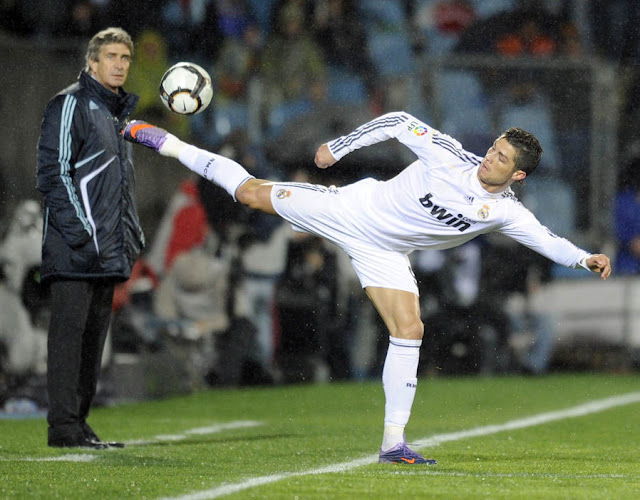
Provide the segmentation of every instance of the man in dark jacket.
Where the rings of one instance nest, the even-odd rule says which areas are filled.
[[[133,53],[132,38],[121,28],[109,28],[96,34],[89,43],[86,55],[86,65],[77,82],[55,96],[45,108],[38,148],[37,186],[44,198],[45,218],[43,236],[41,275],[43,284],[51,286],[52,312],[48,335],[48,445],[58,447],[85,447],[98,449],[124,444],[102,442],[86,421],[96,390],[102,355],[111,315],[114,284],[127,279],[144,243],[134,198],[135,184],[131,145],[124,142],[120,132],[139,98],[123,91]]]

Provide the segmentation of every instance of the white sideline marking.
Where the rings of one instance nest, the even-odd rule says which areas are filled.
[[[228,423],[214,424],[209,426],[196,428],[187,430],[180,434],[162,435],[157,435],[150,439],[142,440],[144,439],[125,441],[125,444],[134,446],[139,445],[147,445],[162,442],[168,442],[179,441],[185,439],[191,435],[204,435],[216,433],[226,430],[253,427],[263,425],[263,422],[253,421],[233,421]]]
[[[396,471],[393,472],[394,475],[421,476],[425,475],[432,476],[463,477],[492,478],[535,478],[558,479],[628,479],[637,480],[640,476],[632,476],[621,474],[562,474],[540,473],[466,473],[451,471],[435,471],[423,469],[418,471],[414,467],[412,470]]]
[[[58,461],[81,462],[90,462],[100,457],[98,455],[82,454],[70,454],[62,456],[52,457],[29,458],[31,457],[10,459],[2,458],[0,460],[5,461],[13,461],[36,462],[54,462]]]
[[[233,421],[228,423],[214,424],[209,426],[189,429],[180,434],[170,435],[158,435],[151,439],[147,440],[136,440],[126,441],[125,444],[130,445],[146,445],[169,441],[178,441],[186,438],[191,435],[204,435],[211,434],[231,429],[246,428],[259,426],[264,424],[262,422],[254,421]],[[7,459],[0,457],[0,461],[31,461],[38,462],[59,461],[82,462],[89,462],[98,458],[107,450],[103,450],[100,454],[71,454],[54,457],[44,457]]]
[[[26,462],[53,462],[58,461],[81,462],[89,462],[95,460],[99,455],[81,454],[69,454],[65,455],[53,457],[36,457],[14,458],[9,459],[9,458],[0,457],[0,461],[8,461],[17,462],[21,461]]]
[[[415,442],[417,448],[435,447],[442,443],[487,435],[539,425],[559,420],[578,417],[607,410],[613,408],[640,402],[640,392],[636,392],[592,401],[567,409],[543,413],[519,419],[509,421],[503,424],[484,426],[466,430],[432,436]],[[378,453],[359,459],[300,472],[292,472],[252,478],[238,483],[222,485],[211,489],[184,495],[177,497],[165,498],[162,500],[198,500],[213,499],[255,487],[294,477],[330,473],[342,472],[377,462]]]

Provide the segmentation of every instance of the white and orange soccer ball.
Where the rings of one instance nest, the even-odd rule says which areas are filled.
[[[162,101],[170,111],[183,115],[191,115],[199,113],[207,108],[213,98],[213,88],[210,76],[206,70],[197,64],[189,62],[179,62],[168,69],[163,76],[160,83],[160,96]]]

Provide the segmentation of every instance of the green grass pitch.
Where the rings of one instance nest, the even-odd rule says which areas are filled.
[[[482,377],[421,379],[407,433],[408,442],[418,442],[423,453],[438,460],[437,466],[382,465],[375,462],[380,443],[384,401],[379,381],[204,391],[184,397],[93,410],[89,422],[104,439],[127,441],[127,448],[101,451],[47,448],[45,419],[0,420],[0,498],[120,499],[125,498],[220,498],[325,499],[454,498],[529,499],[536,498],[607,499],[640,499],[640,377],[636,375],[583,374],[536,377]],[[631,398],[602,407],[601,402],[624,394]],[[553,414],[553,419],[538,422],[524,418]],[[576,407],[586,410],[579,415],[570,413]],[[521,423],[513,428],[504,424],[513,421]]]

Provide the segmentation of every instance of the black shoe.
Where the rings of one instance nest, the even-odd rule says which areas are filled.
[[[123,448],[125,447],[125,443],[121,442],[111,441],[105,441],[100,440],[96,441],[90,441],[96,444],[100,444],[105,445],[110,448]]]
[[[109,446],[105,443],[95,442],[85,438],[84,436],[77,436],[73,437],[48,439],[48,446],[52,447],[67,448],[82,448],[99,450],[103,449],[107,449]]]
[[[85,422],[82,422],[81,428],[85,438],[93,443],[105,445],[112,448],[124,448],[125,444],[121,442],[117,442],[113,441],[109,442],[101,440],[89,425]]]

